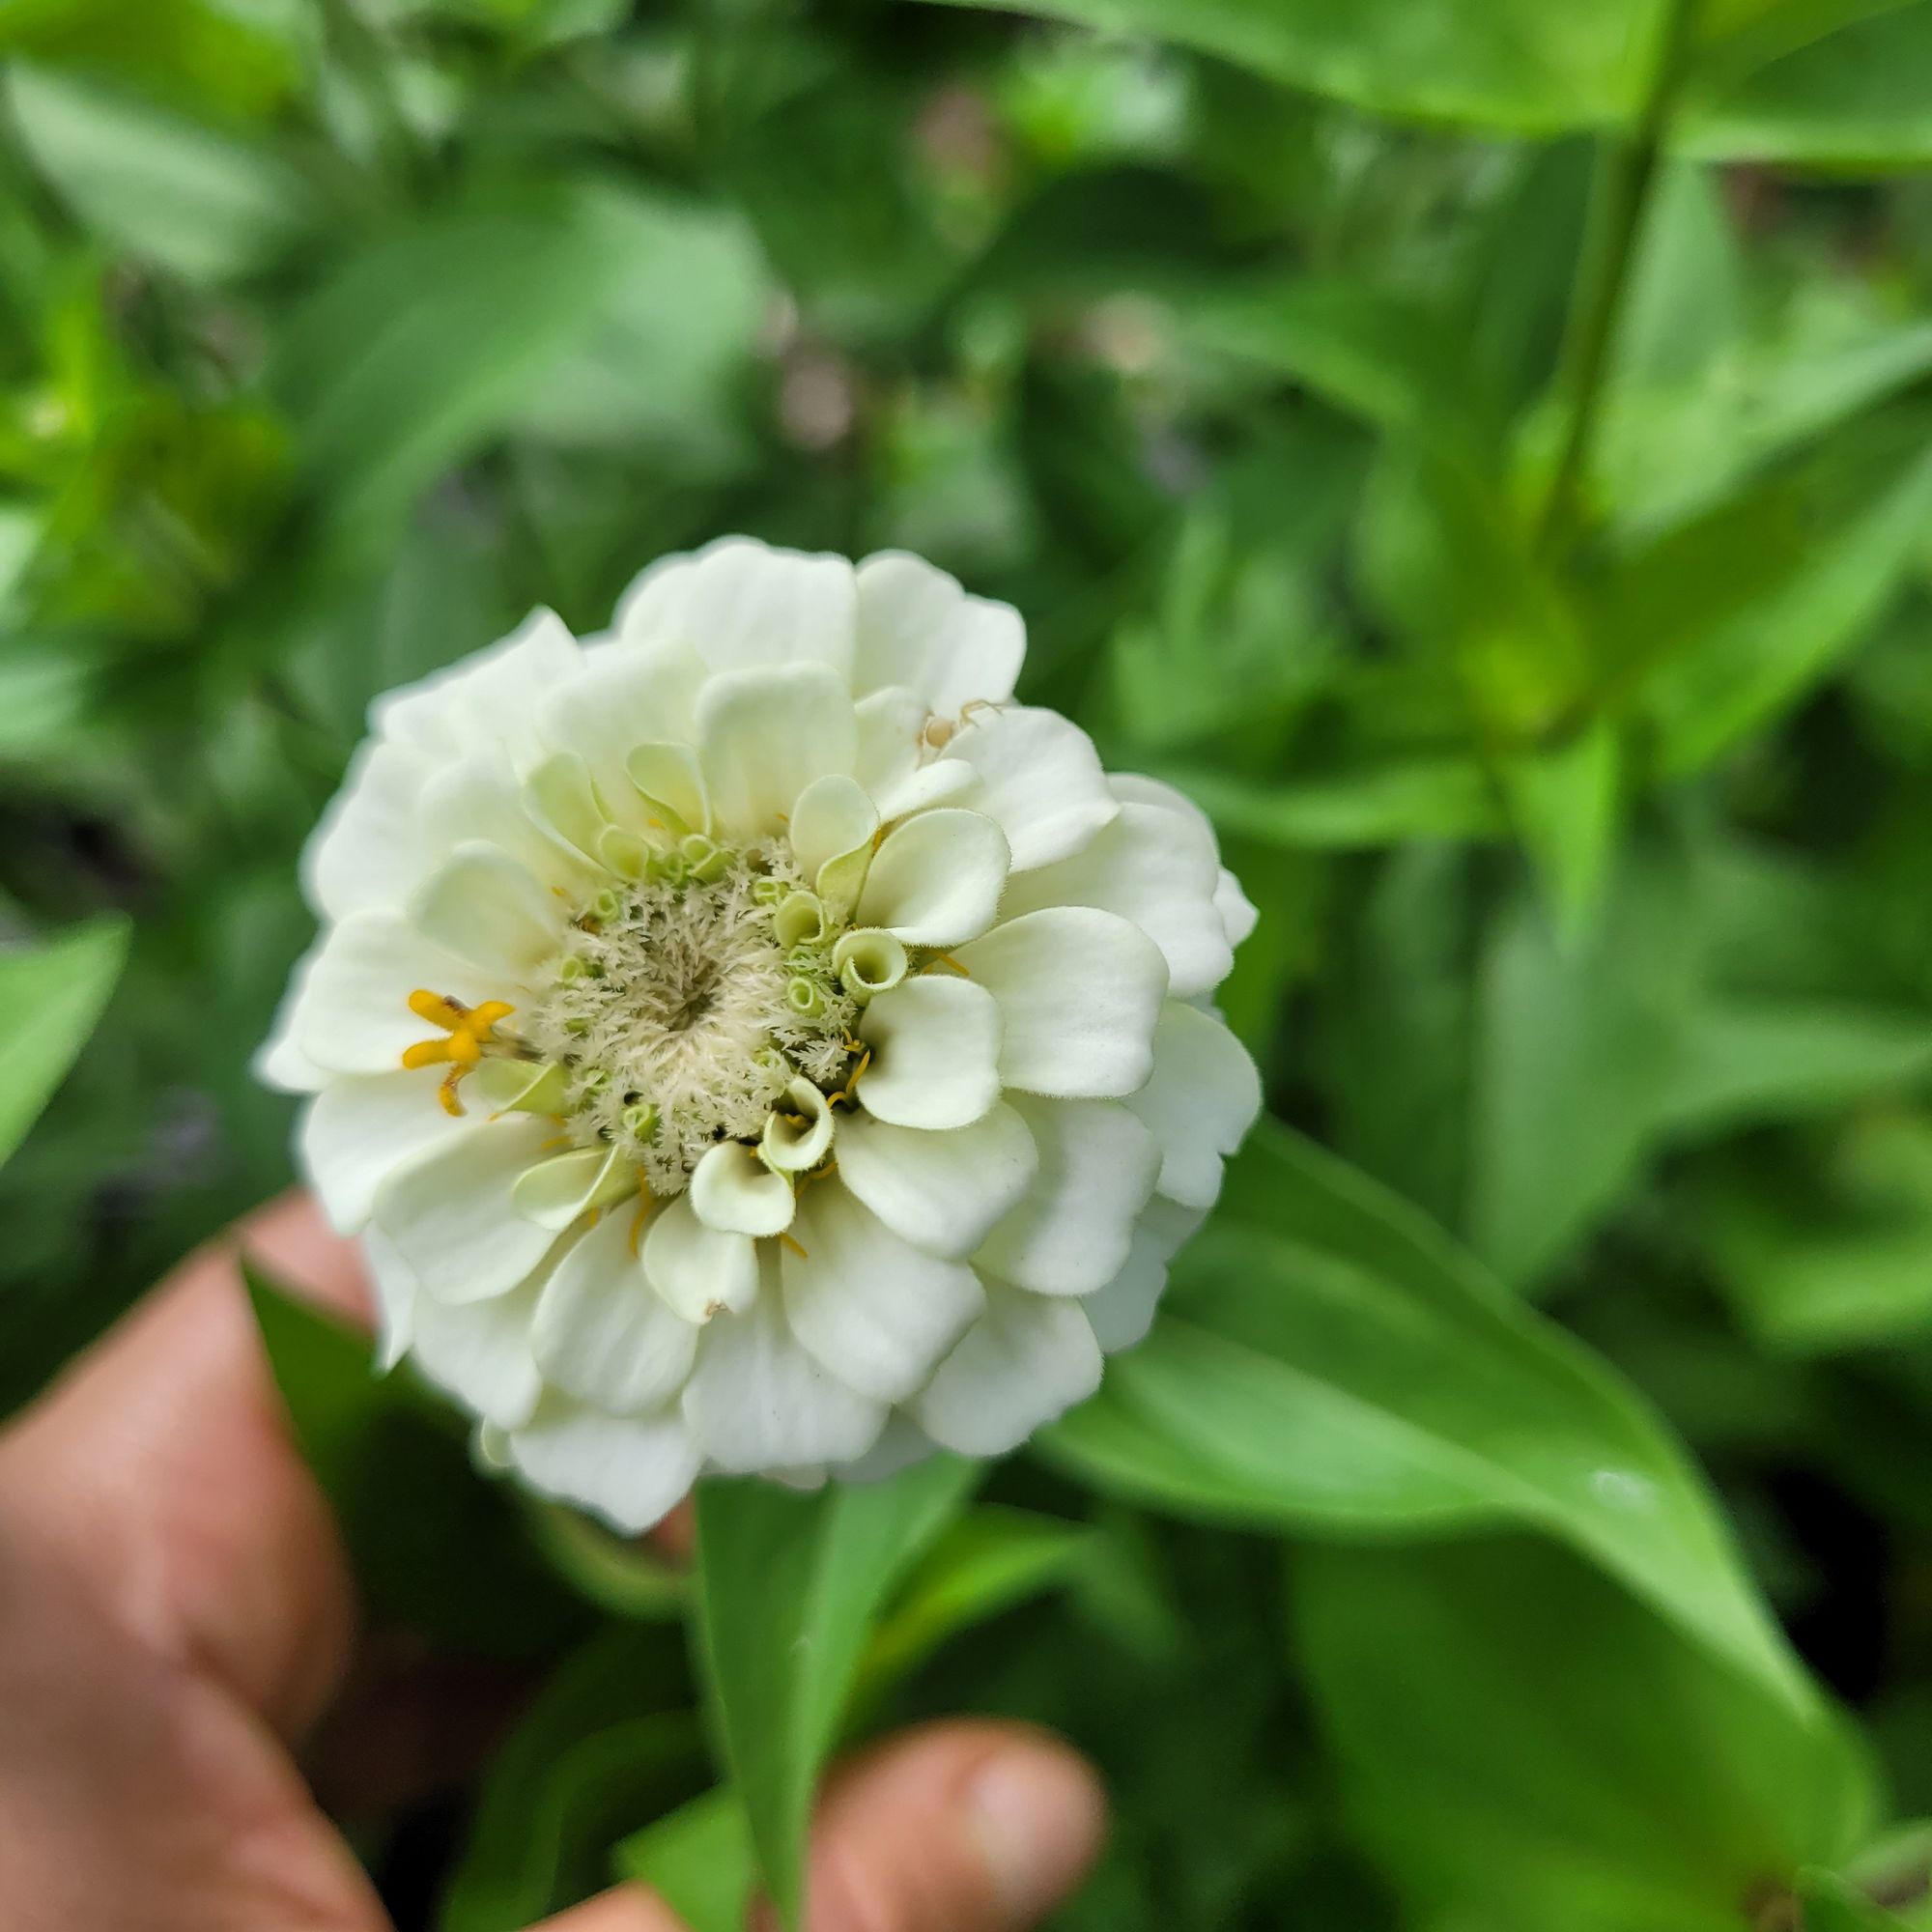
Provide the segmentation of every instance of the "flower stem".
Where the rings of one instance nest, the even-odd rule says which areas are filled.
[[[1661,156],[1689,69],[1693,24],[1701,0],[1665,0],[1649,79],[1636,122],[1604,147],[1589,231],[1567,323],[1559,383],[1569,401],[1564,440],[1538,525],[1538,547],[1547,556],[1565,550],[1583,519],[1584,493],[1616,337],[1627,303],[1634,258]]]

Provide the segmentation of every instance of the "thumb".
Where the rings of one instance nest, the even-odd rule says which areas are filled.
[[[1072,1889],[1094,1861],[1104,1835],[1104,1803],[1094,1773],[1066,1746],[1021,1725],[953,1720],[923,1727],[888,1740],[837,1774],[821,1804],[813,1834],[808,1889],[807,1932],[1025,1932]],[[753,1921],[764,1932],[775,1922],[762,1913]]]
[[[626,1886],[605,1893],[559,1916],[545,1920],[529,1932],[686,1932],[682,1924],[654,1894],[640,1888]]]
[[[923,1727],[889,1740],[838,1772],[823,1799],[813,1833],[807,1912],[807,1932],[1026,1932],[1078,1883],[1098,1850],[1104,1831],[1104,1802],[1092,1770],[1065,1745],[1018,1725],[956,1720]],[[624,1887],[546,1922],[531,1932],[685,1932],[680,1921],[649,1891]],[[753,1918],[759,1932],[776,1923],[762,1907]]]

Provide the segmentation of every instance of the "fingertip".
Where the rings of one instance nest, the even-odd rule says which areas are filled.
[[[685,1928],[655,1892],[641,1886],[628,1885],[612,1889],[530,1928],[530,1932],[685,1932]]]
[[[1107,1815],[1103,1790],[1094,1769],[1065,1744],[1041,1732],[1015,1729],[986,1756],[970,1777],[964,1793],[964,1813],[979,1840],[996,1894],[1010,1925],[1030,1926],[1075,1888],[1095,1861],[1104,1840]]]
[[[1023,1932],[1070,1892],[1089,1870],[1104,1840],[1106,1806],[1099,1780],[1085,1760],[1059,1739],[1021,1724],[964,1719],[926,1726],[894,1738],[841,1772],[827,1794],[813,1837],[810,1920],[814,1932]]]
[[[359,1242],[332,1231],[314,1197],[302,1190],[291,1190],[266,1205],[239,1226],[241,1254],[278,1286],[286,1287],[365,1326],[371,1315],[371,1294]]]

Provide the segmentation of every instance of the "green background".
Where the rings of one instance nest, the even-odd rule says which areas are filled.
[[[541,1694],[483,1782],[402,1819],[352,1821],[406,1928],[505,1932],[628,1869],[657,1877],[706,1932],[729,1922],[756,1854],[783,1896],[816,1765],[838,1739],[930,1710],[1013,1711],[1065,1728],[1107,1772],[1120,1823],[1071,1926],[1373,1932],[1776,1932],[1932,1923],[1918,1815],[1932,1811],[1932,3],[1864,0],[1054,0],[1050,20],[964,5],[804,0],[0,0],[0,1153],[13,1150],[128,963],[68,1082],[0,1177],[0,1414],[22,1402],[188,1245],[286,1183],[291,1109],[246,1072],[308,927],[294,861],[379,692],[491,640],[539,602],[593,632],[642,562],[729,530],[848,553],[912,547],[1027,615],[1025,695],[1202,801],[1262,916],[1223,999],[1264,1071],[1271,1109],[1150,1342],[1023,1459],[816,1501],[712,1491],[696,1585],[473,1475],[455,1420],[263,1284],[257,1305],[303,1441],[336,1499],[376,1610],[444,1651],[535,1665]]]

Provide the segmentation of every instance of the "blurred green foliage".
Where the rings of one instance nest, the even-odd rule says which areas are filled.
[[[846,553],[907,545],[1028,615],[1026,690],[1206,805],[1264,918],[1224,996],[1283,1120],[1246,1154],[1152,1341],[950,1528],[911,1495],[921,1540],[825,1588],[830,1515],[715,1528],[697,1596],[712,1641],[686,1659],[682,1583],[574,1520],[488,1491],[413,1391],[368,1384],[352,1343],[262,1290],[275,1367],[381,1610],[450,1651],[560,1660],[475,1799],[467,1850],[432,1874],[444,1932],[503,1932],[629,1868],[723,1924],[742,1901],[753,1842],[780,1872],[816,1757],[845,1725],[964,1707],[1056,1722],[1102,1761],[1121,1825],[1072,1926],[1549,1932],[1791,1932],[1932,1923],[1923,1842],[1880,1826],[1932,1810],[1932,0],[1034,0],[1033,17],[886,0],[0,0],[0,930],[35,948],[0,954],[0,1142],[30,1119],[113,976],[120,927],[75,921],[132,913],[130,962],[92,1047],[0,1181],[0,1412],[22,1401],[187,1245],[287,1181],[290,1109],[246,1070],[307,930],[294,866],[376,694],[493,639],[539,602],[593,632],[642,561],[731,529]],[[779,1618],[813,1619],[836,1672],[761,1683]],[[748,1538],[821,1582],[749,1621]],[[396,1896],[425,1896],[410,1830],[363,1839]],[[719,1716],[739,1789],[710,1791],[698,1709]],[[439,1524],[434,1561],[397,1524]]]

